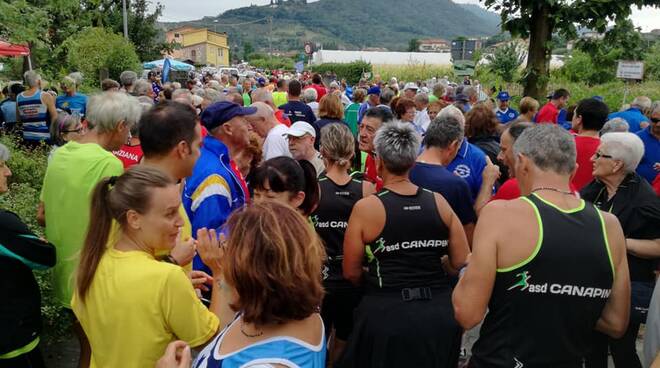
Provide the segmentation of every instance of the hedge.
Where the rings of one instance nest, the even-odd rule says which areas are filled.
[[[337,63],[326,63],[313,66],[312,70],[314,73],[318,73],[322,75],[328,72],[335,73],[338,79],[346,79],[347,83],[352,84],[357,84],[365,72],[372,73],[372,64],[362,61],[357,61],[345,64]]]

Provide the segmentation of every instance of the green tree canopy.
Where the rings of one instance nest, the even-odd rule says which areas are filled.
[[[140,69],[140,61],[135,51],[134,46],[121,35],[112,32],[106,28],[95,27],[88,28],[70,37],[64,42],[63,47],[66,51],[66,56],[67,64],[73,69],[80,71],[87,77],[86,80],[96,80],[101,70],[105,69],[108,71],[111,78],[117,79],[122,71],[127,70],[134,70],[136,71]]]
[[[605,31],[609,21],[621,21],[627,19],[631,14],[633,6],[660,6],[660,0],[522,0],[483,0],[487,7],[500,13],[503,29],[511,32],[513,36],[529,37],[530,43],[528,51],[529,58],[523,81],[525,85],[525,94],[539,98],[545,95],[548,81],[553,34],[558,33],[570,39],[576,38],[577,26],[584,26],[600,32]]]
[[[526,54],[524,49],[518,42],[509,42],[503,46],[496,48],[493,53],[486,56],[486,60],[489,62],[488,69],[500,77],[506,82],[509,83],[513,82],[516,73],[525,60]]]

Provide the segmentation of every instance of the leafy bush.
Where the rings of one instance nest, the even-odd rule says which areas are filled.
[[[372,72],[372,64],[362,61],[355,61],[355,62],[343,64],[337,63],[326,63],[313,67],[313,72],[323,74],[327,72],[335,73],[339,79],[345,79],[350,84],[354,84],[358,83],[364,72]]]
[[[491,72],[500,77],[506,82],[509,83],[513,82],[517,71],[526,59],[526,53],[523,46],[516,42],[510,42],[505,45],[497,48],[493,53],[486,56],[486,60],[488,63],[487,67]]]
[[[4,135],[0,137],[0,142],[9,148],[11,155],[8,165],[12,172],[9,192],[0,196],[0,208],[16,213],[29,228],[39,236],[44,236],[43,229],[36,222],[36,214],[42,183],[46,168],[48,151],[49,147],[43,146],[32,149],[28,149],[20,145],[18,138]],[[69,331],[72,322],[70,313],[55,299],[51,283],[51,271],[39,271],[34,273],[41,291],[41,309],[44,326],[43,340],[47,343],[55,341],[63,336]]]
[[[271,70],[275,69],[294,70],[294,63],[293,59],[280,57],[273,57],[269,58],[267,57],[263,57],[265,58],[251,59],[249,63],[257,68],[267,69]]]
[[[558,72],[561,76],[573,82],[586,82],[592,80],[595,69],[593,62],[590,56],[583,52],[578,50],[574,50],[570,58],[567,59],[563,67]]]
[[[60,49],[60,52],[66,52],[66,60],[71,70],[77,70],[87,76],[86,81],[92,82],[98,79],[100,71],[104,69],[108,70],[110,78],[118,80],[120,73],[125,70],[129,70],[140,71],[140,63],[133,44],[120,35],[112,32],[104,28],[87,28],[65,40]]]
[[[645,78],[648,80],[660,80],[660,42],[657,42],[653,47],[648,50],[644,57],[645,67]]]

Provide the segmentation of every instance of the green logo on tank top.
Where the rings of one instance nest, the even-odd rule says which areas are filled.
[[[525,290],[529,287],[529,285],[528,281],[531,277],[532,276],[528,274],[528,271],[524,271],[515,275],[521,279],[506,290],[511,290],[517,287],[521,287],[520,291]]]

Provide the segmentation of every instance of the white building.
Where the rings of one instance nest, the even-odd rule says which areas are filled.
[[[362,51],[326,50],[320,50],[313,53],[312,63],[316,65],[327,63],[348,63],[356,61],[363,61],[378,65],[437,65],[452,66],[451,57],[450,53],[407,52],[384,52]]]

